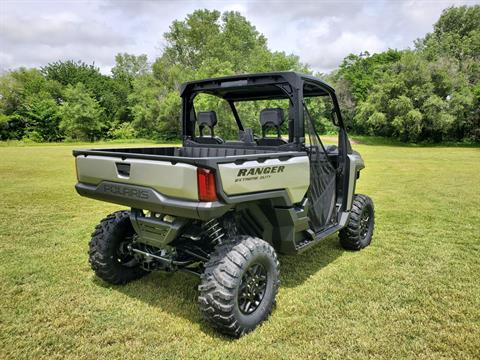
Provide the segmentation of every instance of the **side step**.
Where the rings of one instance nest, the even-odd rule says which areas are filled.
[[[339,223],[333,225],[321,231],[315,233],[313,230],[309,229],[306,232],[309,236],[298,244],[296,244],[296,251],[300,253],[306,250],[320,242],[328,237],[334,233],[342,229],[345,225],[348,220],[349,214],[348,212],[342,212],[339,216]]]
[[[296,250],[300,253],[306,250],[315,245],[334,233],[338,231],[343,227],[337,224],[317,233],[315,233],[311,230],[308,230],[309,238],[306,239],[296,246]]]

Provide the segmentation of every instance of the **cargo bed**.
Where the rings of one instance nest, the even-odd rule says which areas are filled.
[[[257,147],[209,146],[123,148],[80,150],[74,150],[78,182],[76,188],[81,195],[137,208],[197,218],[219,216],[218,212],[225,212],[236,203],[247,201],[251,197],[257,200],[263,198],[279,198],[282,205],[289,206],[300,201],[306,193],[309,181],[309,173],[308,158],[305,152],[291,151],[279,151]],[[198,193],[198,168],[214,171],[218,200],[206,203],[200,201]]]
[[[95,149],[87,150],[73,150],[73,156],[85,155],[108,156],[135,159],[149,159],[154,160],[181,161],[187,163],[196,163],[196,161],[191,159],[196,159],[234,157],[254,155],[269,155],[276,154],[273,157],[286,153],[291,156],[296,152],[286,151],[278,151],[266,148],[256,147],[226,147],[208,145],[210,146],[167,147],[154,147],[132,148]]]

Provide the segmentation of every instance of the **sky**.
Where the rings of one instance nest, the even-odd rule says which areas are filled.
[[[337,67],[345,56],[367,50],[371,53],[380,52],[389,48],[405,49],[413,46],[413,41],[431,31],[442,10],[450,5],[479,4],[478,0],[432,0],[404,1],[400,0],[368,1],[339,0],[297,1],[162,1],[102,0],[92,1],[78,0],[62,1],[50,0],[24,1],[0,0],[0,71],[21,67],[38,67],[57,60],[81,60],[89,64],[94,63],[105,74],[109,74],[117,53],[147,54],[151,63],[160,55],[165,44],[163,36],[173,20],[184,18],[196,9],[207,8],[221,11],[238,10],[267,38],[270,49],[298,55],[301,61],[309,64],[315,71],[328,72]]]

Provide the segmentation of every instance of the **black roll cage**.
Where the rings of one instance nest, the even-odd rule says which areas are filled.
[[[293,143],[298,150],[302,150],[305,145],[305,126],[304,109],[305,105],[304,97],[329,96],[332,100],[339,128],[339,151],[344,153],[351,153],[351,147],[347,135],[335,91],[329,84],[313,76],[294,72],[274,72],[266,73],[238,75],[193,81],[182,84],[180,91],[182,99],[182,128],[184,145],[187,140],[194,140],[196,116],[193,103],[196,96],[201,92],[219,97],[227,101],[231,109],[239,130],[245,130],[234,103],[239,101],[262,100],[289,99],[293,109],[293,126],[289,125],[289,143]]]

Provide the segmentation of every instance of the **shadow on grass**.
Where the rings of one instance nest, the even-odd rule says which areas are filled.
[[[341,247],[335,234],[325,239],[315,246],[305,251],[304,253],[295,255],[280,255],[279,257],[281,274],[280,278],[281,282],[281,286],[292,288],[301,285],[311,276],[321,270],[343,254],[346,251]]]
[[[218,333],[202,321],[202,317],[196,305],[198,293],[199,278],[189,273],[179,272],[172,274],[157,272],[124,286],[111,286],[93,275],[92,280],[96,285],[106,288],[117,290],[131,297],[158,309],[183,318],[193,323],[199,323],[204,334],[217,339],[228,341],[235,340]],[[344,253],[336,238],[332,236],[300,255],[280,255],[281,286],[292,288],[302,284],[312,275],[320,271]]]

